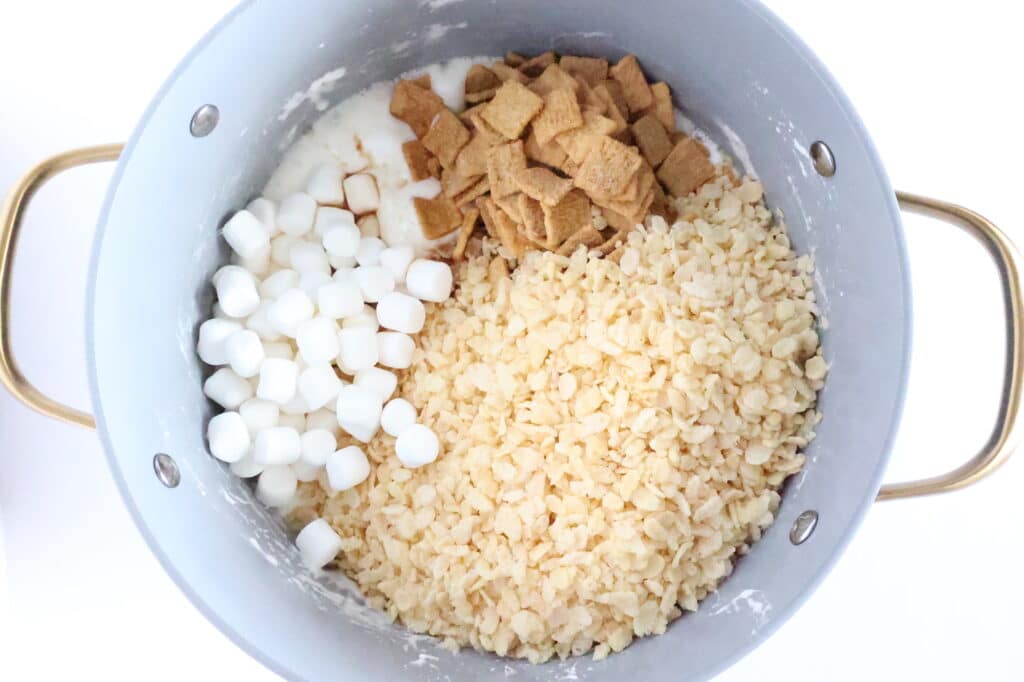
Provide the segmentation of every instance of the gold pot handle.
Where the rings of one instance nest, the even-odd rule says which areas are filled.
[[[58,402],[40,392],[21,372],[11,347],[10,324],[10,297],[13,255],[25,213],[35,192],[51,178],[66,170],[93,163],[117,160],[122,149],[122,144],[106,144],[67,151],[45,159],[29,170],[8,193],[0,213],[0,319],[0,380],[22,403],[44,415],[88,428],[95,428],[95,422],[91,415]]]
[[[1020,437],[1017,421],[1022,395],[1022,362],[1024,358],[1024,336],[1022,328],[1022,290],[1020,277],[1021,267],[1020,255],[1006,235],[990,221],[969,209],[939,200],[898,192],[897,197],[901,208],[906,211],[935,218],[963,229],[982,243],[993,257],[999,273],[1006,310],[1007,336],[1007,352],[1003,389],[996,424],[988,440],[979,452],[964,464],[949,472],[929,478],[914,481],[883,485],[878,496],[878,501],[947,492],[971,485],[996,470],[1009,456],[1017,445]]]

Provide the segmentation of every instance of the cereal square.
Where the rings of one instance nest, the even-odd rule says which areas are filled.
[[[432,90],[432,79],[430,73],[425,73],[420,76],[416,78],[409,80],[414,84],[424,89],[428,90]]]
[[[447,168],[441,171],[440,181],[442,188],[442,193],[447,197],[454,198],[469,189],[479,181],[480,176],[467,176],[459,174],[455,169]]]
[[[484,217],[485,225],[489,225],[489,229],[507,250],[516,258],[522,257],[528,245],[518,233],[516,226],[512,219],[489,198],[482,199],[481,213]]]
[[[506,81],[499,89],[495,96],[486,106],[481,114],[482,118],[496,130],[511,140],[517,139],[522,133],[526,126],[540,111],[543,107],[543,100],[523,85],[514,81]]]
[[[462,221],[462,214],[451,200],[445,197],[437,199],[427,199],[415,197],[413,201],[414,208],[420,223],[423,235],[426,239],[433,240],[445,236],[459,227]]]
[[[527,87],[538,95],[542,97],[555,90],[564,89],[570,90],[574,95],[579,85],[575,78],[560,68],[559,64],[550,64],[540,76],[530,83]]]
[[[632,219],[608,208],[602,208],[601,211],[607,223],[618,231],[631,229],[636,226]]]
[[[501,81],[498,77],[492,70],[481,64],[474,64],[467,73],[464,83],[464,92],[468,95],[472,93],[476,93],[500,87]]]
[[[523,217],[520,212],[519,196],[522,194],[518,192],[502,198],[494,198],[495,204],[514,222],[518,224],[523,221]]]
[[[650,85],[653,99],[652,104],[642,112],[646,114],[653,114],[666,130],[670,133],[676,131],[675,117],[674,108],[669,87],[665,82],[658,82]]]
[[[502,144],[489,149],[487,159],[487,173],[490,183],[490,190],[493,197],[498,199],[519,191],[515,178],[515,173],[526,168],[527,164],[523,141],[517,140],[516,141]]]
[[[454,202],[456,206],[461,207],[483,195],[490,190],[490,185],[487,176],[483,176],[467,189],[460,193],[454,197]]]
[[[431,156],[427,150],[419,140],[412,140],[402,144],[402,151],[408,167],[413,181],[420,181],[432,177],[429,161]]]
[[[651,105],[653,98],[652,93],[635,55],[630,54],[625,57],[609,70],[612,78],[621,84],[626,102],[630,112],[638,112]]]
[[[708,159],[707,150],[698,142],[692,138],[686,137],[678,142],[672,149],[657,171],[657,178],[662,182],[669,193],[676,197],[684,197],[691,193],[713,176],[715,169]]]
[[[554,168],[562,168],[564,163],[567,159],[567,155],[561,146],[556,142],[550,142],[544,145],[540,145],[535,131],[531,130],[526,138],[524,146],[524,150],[528,159],[536,161]]]
[[[497,87],[465,94],[465,100],[467,104],[475,105],[487,102],[492,100],[497,91]]]
[[[463,220],[460,226],[460,232],[452,254],[453,259],[458,260],[464,256],[469,240],[473,233],[480,215],[479,209],[472,208],[464,215]]]
[[[615,128],[614,122],[606,117],[588,112],[583,112],[583,125],[579,128],[571,130],[556,137],[556,141],[576,164],[581,164],[585,158],[594,142],[593,138],[600,138],[611,134]]]
[[[577,76],[576,79],[579,86],[577,90],[577,99],[582,111],[590,110],[592,113],[602,115],[606,113],[606,104],[595,92],[593,88],[581,77]]]
[[[535,78],[541,75],[544,70],[549,66],[555,63],[555,55],[553,51],[548,51],[530,59],[521,64],[518,68],[524,75],[530,78]]]
[[[560,177],[547,168],[536,167],[523,169],[516,173],[515,180],[519,190],[536,200],[547,205],[554,205],[559,203],[573,187],[573,181],[569,179]]]
[[[603,59],[586,57],[570,56],[566,55],[560,59],[559,64],[564,71],[574,76],[578,76],[592,86],[607,78],[609,64],[607,60]]]
[[[426,135],[422,137],[422,144],[437,157],[443,167],[449,167],[453,164],[460,151],[470,141],[470,133],[456,115],[447,109],[443,109],[433,119]]]
[[[474,131],[470,140],[462,149],[457,156],[454,168],[459,175],[470,178],[474,178],[487,173],[487,154],[492,145],[485,136],[480,134],[479,131]]]
[[[634,122],[631,126],[634,138],[644,157],[651,166],[656,168],[668,155],[672,148],[672,144],[664,127],[654,114],[646,114]]]
[[[498,61],[490,67],[500,81],[504,82],[511,80],[524,84],[530,80],[525,75],[516,68]]]
[[[483,109],[479,108],[470,117],[470,123],[474,131],[484,138],[486,142],[489,146],[494,146],[506,143],[507,139],[482,118]]]
[[[392,97],[389,108],[392,115],[408,124],[418,138],[422,138],[428,131],[431,123],[436,115],[443,110],[447,110],[442,99],[430,90],[425,89],[412,81],[402,80],[396,84]]]
[[[595,229],[592,225],[588,225],[567,238],[562,245],[558,247],[557,252],[561,255],[570,256],[581,244],[589,249],[596,247],[606,241],[599,231]]]
[[[541,203],[522,193],[517,195],[522,225],[522,232],[529,240],[544,247],[547,241],[547,234],[545,226],[543,209]]]
[[[576,189],[568,193],[559,203],[553,206],[541,205],[544,216],[547,249],[555,250],[571,235],[582,230],[587,227],[592,227],[592,220],[590,202],[586,195]]]
[[[577,100],[575,92],[569,89],[559,89],[550,92],[544,96],[544,108],[534,120],[532,126],[539,144],[546,144],[562,133],[583,126],[583,118]]]
[[[593,196],[614,197],[621,194],[642,164],[642,159],[636,150],[608,137],[603,137],[597,142],[586,155],[574,180],[576,186]]]
[[[519,53],[514,51],[507,51],[504,57],[504,64],[516,68],[525,63],[526,57]]]

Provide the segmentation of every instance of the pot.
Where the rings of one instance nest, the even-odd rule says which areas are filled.
[[[0,378],[29,408],[89,428],[94,418],[44,396],[26,381],[12,356],[8,326],[12,250],[30,197],[50,176],[77,165],[119,158],[97,229],[88,287],[87,328],[89,372],[96,425],[118,486],[141,532],[169,574],[203,613],[242,648],[284,677],[296,679],[493,679],[548,680],[574,673],[595,680],[705,680],[752,650],[785,621],[827,575],[874,500],[944,492],[973,483],[1000,465],[1017,441],[1016,416],[1021,397],[1022,330],[1019,256],[1001,231],[976,213],[939,201],[893,193],[871,140],[837,84],[798,38],[764,8],[746,0],[661,0],[638,4],[600,0],[489,2],[482,0],[309,0],[300,6],[281,0],[263,0],[238,6],[192,50],[156,96],[128,143],[71,151],[40,163],[13,189],[4,207],[0,251]],[[255,501],[249,487],[207,454],[203,428],[213,409],[201,394],[205,370],[195,355],[196,330],[213,303],[209,277],[228,255],[217,231],[229,214],[259,192],[288,145],[326,108],[366,86],[424,64],[459,56],[547,50],[618,58],[636,52],[651,78],[669,83],[688,115],[741,163],[758,171],[770,206],[784,213],[795,249],[816,257],[824,353],[831,370],[818,404],[825,417],[807,453],[807,466],[786,487],[776,522],[700,609],[677,620],[663,636],[645,638],[601,663],[583,658],[537,666],[471,651],[452,654],[365,607],[351,584],[307,573],[280,522]],[[908,269],[898,204],[965,228],[980,240],[997,261],[1006,302],[1008,361],[997,427],[981,451],[956,470],[932,479],[880,487],[901,413],[909,362],[911,322]]]

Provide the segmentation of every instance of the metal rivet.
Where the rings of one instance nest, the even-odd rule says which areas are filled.
[[[180,482],[180,472],[178,467],[174,460],[168,455],[163,453],[157,453],[153,459],[153,465],[154,471],[159,481],[165,486],[169,488],[174,488],[178,486]]]
[[[810,538],[814,531],[818,522],[818,513],[813,510],[806,510],[799,515],[794,522],[789,535],[791,542],[795,545],[800,545]]]
[[[190,122],[190,132],[195,137],[204,137],[210,134],[215,128],[219,121],[219,110],[215,105],[209,104],[203,104],[193,115]]]
[[[834,156],[831,150],[827,144],[819,140],[812,143],[810,150],[810,154],[816,171],[823,177],[832,177],[836,171],[836,165]]]

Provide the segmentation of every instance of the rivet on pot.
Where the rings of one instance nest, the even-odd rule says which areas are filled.
[[[813,510],[806,510],[797,517],[793,524],[789,535],[791,542],[795,545],[800,545],[810,538],[816,528],[818,521],[818,513]]]
[[[195,137],[204,137],[210,134],[216,127],[219,121],[219,110],[215,105],[209,104],[203,104],[193,115],[190,122],[190,132]]]
[[[827,144],[819,140],[811,144],[810,153],[816,172],[823,177],[832,177],[836,171],[836,165],[834,156],[831,150]]]
[[[157,453],[153,459],[153,468],[157,478],[165,487],[174,488],[178,486],[181,478],[179,469],[176,463],[169,455],[162,453]]]

